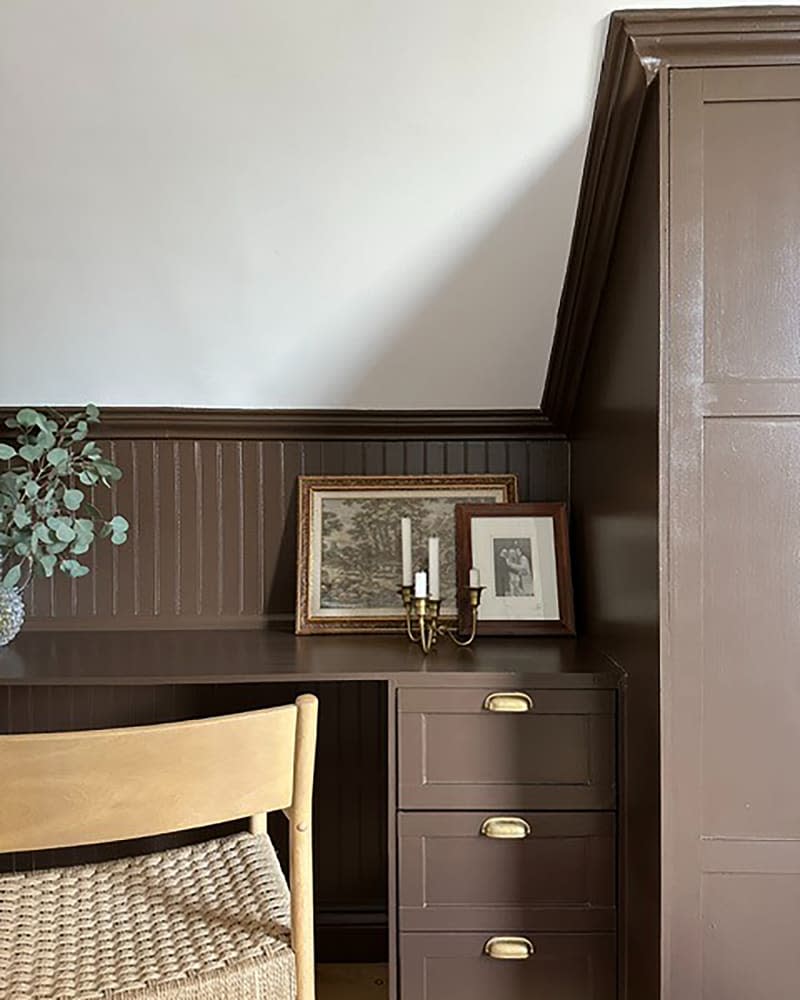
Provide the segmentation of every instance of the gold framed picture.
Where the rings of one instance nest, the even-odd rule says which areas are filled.
[[[456,577],[455,509],[458,504],[496,504],[517,500],[517,478],[511,474],[411,476],[300,476],[298,482],[298,548],[296,633],[301,634],[396,632],[405,629],[405,616],[398,590],[401,580],[401,518],[410,518],[414,567],[425,568],[430,536],[439,537],[442,615],[455,621],[457,616]]]

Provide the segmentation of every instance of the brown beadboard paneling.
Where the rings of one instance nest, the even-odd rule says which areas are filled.
[[[231,439],[223,429],[217,439],[208,436],[206,425],[203,437],[173,439],[137,437],[109,440],[109,448],[125,475],[114,491],[113,506],[131,520],[128,544],[118,549],[102,542],[91,552],[92,575],[75,582],[58,574],[52,581],[39,581],[29,596],[28,628],[135,628],[260,627],[268,618],[290,620],[294,613],[296,558],[296,481],[298,474],[440,474],[512,472],[518,476],[521,500],[560,501],[568,498],[568,444],[559,440],[484,437],[465,439],[265,440]],[[109,497],[101,496],[100,504],[108,510]]]

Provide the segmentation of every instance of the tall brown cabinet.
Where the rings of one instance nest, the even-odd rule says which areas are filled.
[[[800,782],[795,771],[800,745],[800,8],[624,13],[612,19],[544,410],[568,429],[572,447],[573,526],[582,627],[627,673],[621,727],[621,983],[628,1000],[786,1000],[800,996]]]

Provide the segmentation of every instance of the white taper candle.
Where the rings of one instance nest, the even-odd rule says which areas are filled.
[[[425,598],[428,596],[427,591],[427,575],[425,571],[418,571],[415,575],[415,597],[420,598]]]
[[[411,522],[409,517],[403,517],[401,520],[401,548],[402,570],[402,586],[411,586],[413,582],[412,559]]]
[[[475,588],[480,587],[480,575],[479,571],[476,567],[472,567],[469,572],[469,586]]]
[[[432,599],[440,599],[440,574],[439,551],[439,539],[436,535],[428,538],[428,562],[429,584],[429,594]]]

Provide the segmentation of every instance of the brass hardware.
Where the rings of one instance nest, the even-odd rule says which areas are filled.
[[[532,711],[534,706],[532,698],[524,692],[497,692],[488,695],[484,701],[483,708],[489,711],[507,713],[523,713]]]
[[[516,817],[492,817],[485,820],[481,826],[480,835],[494,839],[525,839],[531,835],[531,827],[524,819]]]
[[[524,960],[530,958],[535,952],[534,945],[525,937],[501,937],[491,937],[484,945],[484,954],[493,959],[500,960]]]
[[[445,636],[459,646],[469,646],[474,640],[477,634],[478,608],[483,587],[467,587],[471,612],[471,630],[469,636],[463,640],[458,637],[457,631],[443,624],[440,618],[441,600],[428,597],[415,598],[412,586],[404,585],[398,589],[405,609],[407,635],[410,640],[421,647],[424,654],[429,653],[436,645],[439,638]]]

